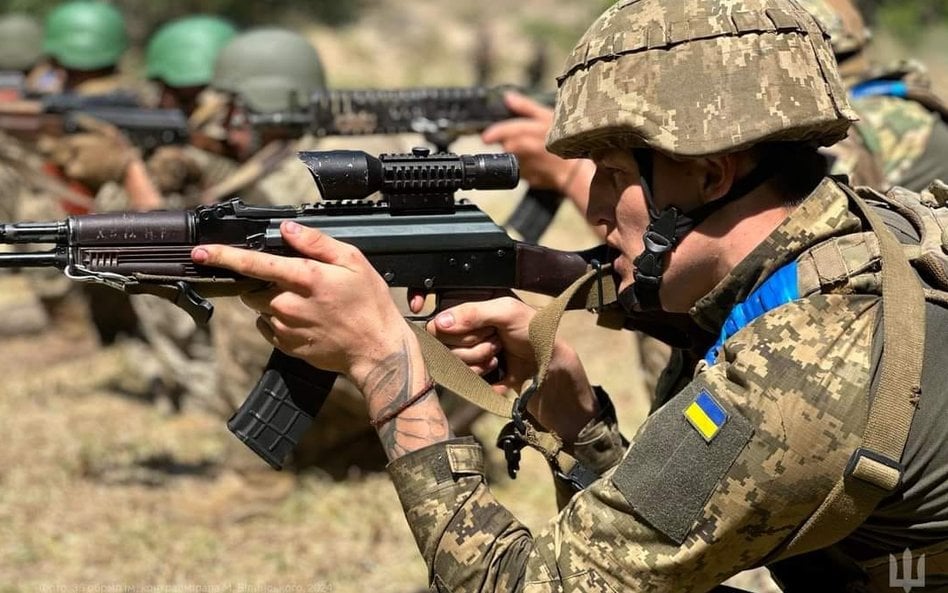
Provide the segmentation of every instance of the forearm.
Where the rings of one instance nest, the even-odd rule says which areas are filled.
[[[470,592],[477,591],[520,591],[528,572],[528,562],[534,547],[532,533],[494,499],[485,482],[483,471],[483,451],[471,437],[444,442],[410,454],[389,464],[389,470],[411,529],[431,575],[445,590]]]
[[[129,197],[130,205],[134,210],[143,211],[158,209],[162,207],[164,203],[162,196],[148,174],[146,166],[139,157],[130,161],[125,172],[124,185],[126,192]]]
[[[384,449],[391,462],[409,453],[451,438],[449,425],[433,388],[425,390],[431,386],[417,340],[409,335],[403,338],[401,347],[381,357],[377,362],[368,364],[366,370],[356,370],[356,383],[365,395],[368,405],[370,418],[377,423],[376,427]],[[421,393],[420,398],[412,403],[409,402]]]
[[[578,356],[574,350],[563,342],[557,341],[542,388],[533,396],[528,409],[545,429],[555,432],[569,449],[576,440],[581,430],[600,413],[600,405]]]

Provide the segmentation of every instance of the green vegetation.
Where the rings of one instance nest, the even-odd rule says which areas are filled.
[[[875,29],[885,29],[891,31],[903,41],[910,44],[919,41],[919,32],[936,24],[944,24],[948,19],[948,0],[857,0],[857,3],[863,11],[870,25]]]
[[[133,36],[146,35],[166,21],[182,16],[200,13],[226,15],[241,27],[265,24],[279,24],[291,15],[307,20],[333,25],[345,24],[355,21],[363,9],[375,0],[312,0],[302,3],[291,0],[261,0],[253,2],[242,0],[169,0],[162,2],[142,2],[135,0],[115,0],[114,4],[122,11],[129,23],[129,27]],[[24,12],[42,17],[62,0],[0,0],[0,12]]]

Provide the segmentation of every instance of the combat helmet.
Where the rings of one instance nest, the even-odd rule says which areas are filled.
[[[215,60],[221,49],[237,34],[235,27],[224,19],[212,16],[193,16],[179,19],[162,26],[151,38],[146,49],[146,74],[148,78],[159,80],[172,87],[186,87],[208,85],[212,79]]]
[[[43,34],[40,24],[33,18],[24,14],[13,13],[0,17],[0,70],[15,71],[25,71],[33,67],[42,56],[42,48]]]
[[[44,52],[66,68],[83,71],[95,70],[116,65],[127,46],[127,39],[124,18],[116,8],[103,2],[77,0],[59,5],[49,14],[46,20],[43,48]]]
[[[851,0],[798,0],[801,5],[814,16],[830,37],[830,43],[839,64],[839,69],[844,79],[862,74],[869,66],[869,60],[863,51],[871,39],[871,32],[867,27],[859,10]]]
[[[218,90],[238,95],[251,110],[260,113],[270,113],[308,105],[311,94],[325,88],[325,78],[322,64],[314,47],[301,35],[287,30],[276,28],[260,28],[237,35],[219,52],[215,65],[211,86]]]
[[[734,151],[770,140],[798,140],[830,145],[843,138],[854,116],[836,72],[834,59],[823,32],[811,16],[790,0],[749,0],[739,3],[716,0],[644,0],[614,4],[590,27],[567,60],[565,71],[559,78],[555,117],[548,139],[548,149],[563,157],[585,157],[595,147],[649,147],[677,156],[699,156]]]
[[[642,0],[621,1],[611,7],[589,28],[567,60],[564,73],[559,77],[554,120],[547,140],[549,150],[565,158],[588,157],[595,149],[614,148],[631,151],[638,161],[650,218],[644,252],[635,259],[634,294],[627,295],[627,308],[656,309],[665,257],[687,233],[720,207],[749,193],[773,174],[771,159],[762,159],[755,170],[736,182],[729,194],[688,213],[673,207],[658,210],[651,195],[652,149],[674,157],[698,157],[739,151],[756,145],[786,141],[828,146],[842,139],[856,116],[847,100],[826,35],[815,19],[792,0]]]

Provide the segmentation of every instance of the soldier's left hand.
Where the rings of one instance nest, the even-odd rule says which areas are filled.
[[[40,144],[41,150],[46,149],[47,155],[53,163],[60,167],[66,176],[96,190],[109,181],[121,182],[130,163],[140,157],[139,152],[124,139],[95,132],[83,132],[56,139],[50,139]]]
[[[305,360],[315,367],[347,374],[358,387],[369,372],[387,357],[406,348],[406,340],[417,341],[392,300],[387,285],[360,251],[317,230],[286,220],[281,226],[282,237],[289,247],[299,252],[300,257],[285,257],[220,245],[203,245],[192,250],[192,258],[196,263],[226,268],[247,276],[270,282],[272,287],[241,296],[244,303],[260,313],[256,328],[272,344],[288,354]]]

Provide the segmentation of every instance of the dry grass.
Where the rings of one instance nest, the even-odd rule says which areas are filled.
[[[192,410],[176,416],[151,403],[120,395],[111,386],[125,363],[118,352],[99,350],[80,317],[62,320],[55,331],[38,336],[0,341],[0,435],[5,436],[0,452],[0,593],[27,591],[201,591],[412,592],[426,585],[426,573],[386,475],[353,471],[351,478],[339,483],[313,470],[297,475],[271,473],[229,435],[220,420]],[[533,0],[519,3],[516,14],[505,10],[509,3],[491,0],[469,5],[420,0],[383,4],[357,26],[339,30],[315,28],[310,33],[323,54],[333,86],[393,86],[411,84],[470,84],[473,74],[468,66],[479,26],[491,31],[501,57],[496,81],[517,82],[532,49],[524,30],[569,30],[592,16],[576,3]],[[604,384],[617,401],[624,429],[632,433],[647,409],[634,340],[628,335],[595,328],[586,314],[568,314],[563,329],[579,350],[593,379]],[[555,513],[547,470],[541,459],[527,451],[520,480],[511,483],[502,473],[500,452],[490,449],[493,491],[529,527],[540,529]],[[595,243],[576,212],[564,207],[547,241],[562,248],[579,248]],[[475,198],[500,221],[514,207],[517,191]],[[502,422],[487,417],[476,425],[476,434],[489,444]],[[459,153],[485,149],[476,139],[465,139],[454,146]],[[553,70],[561,63],[565,49],[555,44],[551,61]],[[400,139],[402,149],[416,140]],[[764,586],[745,580],[747,588]]]

